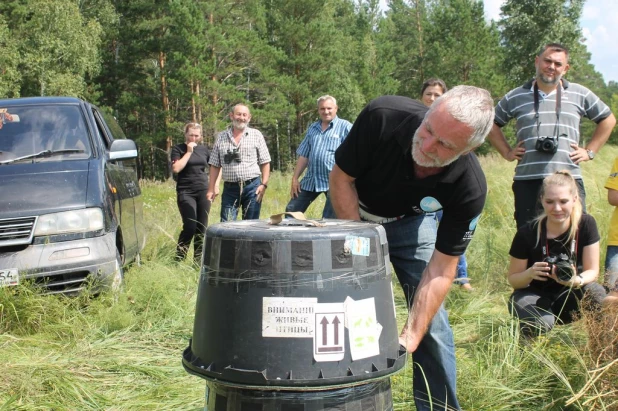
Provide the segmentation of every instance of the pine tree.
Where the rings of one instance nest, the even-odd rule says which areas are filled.
[[[96,19],[82,15],[77,3],[69,0],[16,0],[2,3],[0,7],[0,15],[6,16],[4,22],[12,41],[6,49],[13,52],[4,57],[8,64],[3,75],[11,76],[11,81],[19,81],[19,91],[13,83],[11,93],[15,95],[27,96],[48,95],[69,95],[83,97],[86,93],[86,78],[98,74],[100,67],[99,47],[101,43],[102,27]],[[19,55],[17,69],[19,74],[14,74],[15,49]]]
[[[11,34],[3,16],[0,13],[0,50],[3,50],[0,54],[0,98],[11,97],[19,97],[21,85],[21,74],[18,68],[20,57],[16,39]]]
[[[585,0],[507,0],[501,8],[501,19],[499,23],[502,35],[502,41],[505,51],[505,63],[504,67],[508,67],[508,79],[511,84],[520,84],[535,76],[534,62],[535,56],[544,44],[554,42],[561,43],[570,48],[575,48],[582,38],[579,22]]]
[[[494,23],[487,23],[484,18],[483,10],[483,2],[479,0],[439,0],[430,7],[428,17],[428,28],[426,32],[426,55],[425,59],[426,77],[439,77],[446,81],[447,85],[470,84],[497,92],[506,89],[504,74],[501,66],[502,56],[499,41],[499,33]]]

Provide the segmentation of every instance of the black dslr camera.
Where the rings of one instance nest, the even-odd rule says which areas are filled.
[[[564,133],[556,137],[543,136],[539,136],[536,141],[535,145],[535,149],[538,151],[550,154],[554,154],[557,152],[559,144],[559,137],[569,137]]]
[[[231,150],[227,150],[227,152],[224,156],[224,162],[225,164],[229,164],[233,161],[237,162],[235,163],[240,163],[241,161],[239,150],[240,149],[236,148]]]
[[[544,136],[542,137],[538,137],[535,146],[536,151],[544,152],[550,154],[556,154],[558,147],[558,137],[553,137]]]
[[[567,254],[562,253],[557,256],[553,256],[551,255],[545,258],[543,261],[548,263],[551,271],[555,265],[556,269],[556,277],[562,281],[569,281],[576,274],[573,269],[572,262],[570,258]]]

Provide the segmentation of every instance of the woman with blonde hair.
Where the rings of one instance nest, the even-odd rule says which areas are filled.
[[[568,171],[559,171],[544,178],[540,194],[540,199],[543,211],[536,219],[518,229],[510,250],[511,258],[507,278],[514,291],[510,299],[509,307],[511,314],[518,318],[522,335],[532,337],[548,332],[557,322],[563,324],[571,322],[581,313],[583,299],[590,302],[583,307],[598,308],[605,295],[603,287],[596,282],[599,272],[599,242],[600,238],[595,220],[592,216],[583,213],[576,182]]]
[[[208,215],[210,211],[211,202],[206,199],[209,183],[208,164],[210,153],[206,146],[199,144],[202,139],[202,126],[198,123],[187,123],[184,127],[185,142],[174,146],[171,152],[172,171],[176,174],[177,189],[177,203],[183,222],[183,227],[179,236],[176,253],[176,260],[180,261],[184,260],[192,240],[194,245],[194,260],[197,267],[201,266],[201,259],[203,242],[205,230],[208,223]]]

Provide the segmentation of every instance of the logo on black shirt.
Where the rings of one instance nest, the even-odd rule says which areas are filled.
[[[472,220],[469,225],[469,230],[475,231],[477,225],[480,218],[480,214]]]
[[[423,198],[420,202],[420,206],[423,211],[428,213],[437,211],[443,208],[439,201],[433,197],[429,196]]]

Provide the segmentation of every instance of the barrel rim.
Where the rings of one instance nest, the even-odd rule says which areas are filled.
[[[188,347],[183,351],[183,366],[188,373],[202,378],[206,380],[230,387],[269,390],[275,387],[279,390],[296,390],[300,387],[315,389],[316,391],[337,388],[344,388],[363,384],[385,378],[398,373],[404,368],[407,358],[407,351],[401,344],[399,347],[398,354],[398,358],[392,360],[392,366],[383,370],[351,376],[326,378],[322,378],[310,380],[277,379],[273,380],[264,379],[265,384],[245,384],[233,381],[226,380],[221,378],[222,373],[208,371],[200,359],[194,356],[192,352],[190,343]]]

